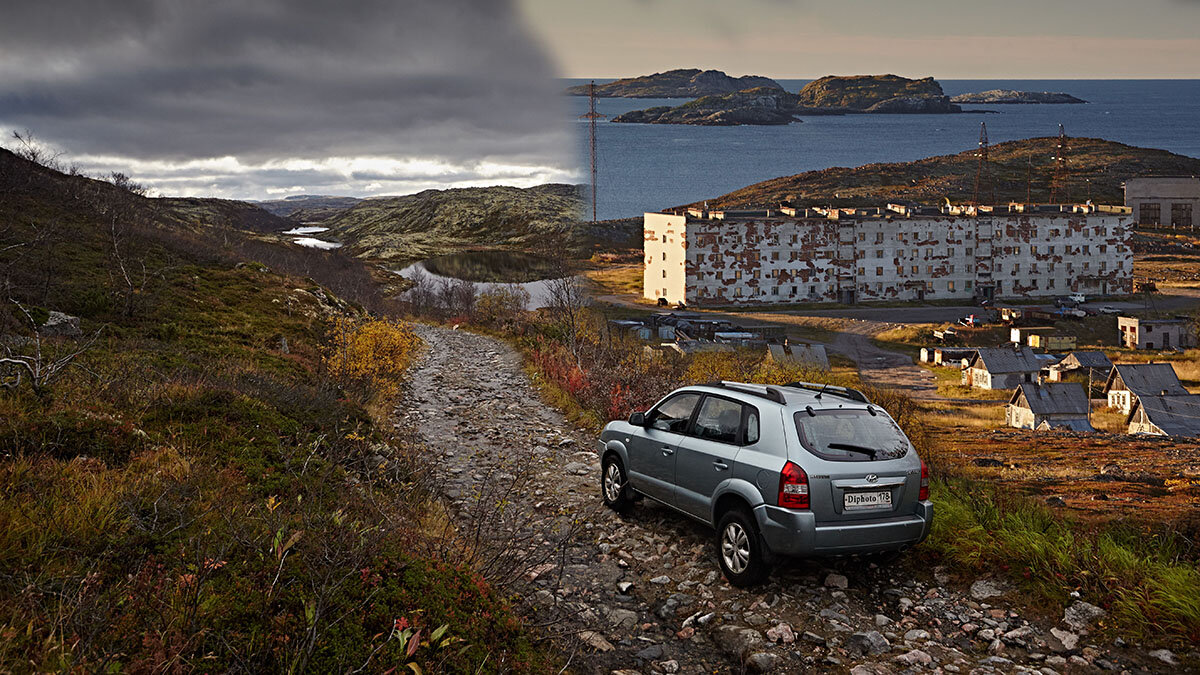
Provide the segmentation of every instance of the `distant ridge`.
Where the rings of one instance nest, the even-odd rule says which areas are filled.
[[[774,80],[766,77],[749,75],[734,78],[719,70],[676,69],[660,73],[618,80],[596,85],[596,95],[600,97],[649,98],[694,98],[713,95],[721,95],[752,88],[765,87],[782,90],[782,86]],[[589,85],[576,85],[565,90],[569,95],[586,96],[589,92]]]

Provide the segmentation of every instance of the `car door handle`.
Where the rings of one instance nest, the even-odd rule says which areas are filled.
[[[716,471],[723,471],[729,469],[728,465],[718,460],[713,462],[713,465]]]
[[[670,456],[674,454],[674,449],[669,447],[665,447],[662,449],[663,455],[664,456]]]

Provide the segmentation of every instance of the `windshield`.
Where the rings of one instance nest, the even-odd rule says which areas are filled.
[[[812,416],[806,411],[796,411],[794,418],[800,439],[806,449],[821,458],[837,461],[866,461],[896,459],[906,455],[909,444],[902,432],[890,417],[880,412],[874,415],[865,410],[816,410]]]

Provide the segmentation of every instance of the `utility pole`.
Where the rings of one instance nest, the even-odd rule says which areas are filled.
[[[988,153],[989,145],[986,127],[986,123],[981,122],[977,169],[972,204],[978,207],[981,186],[984,180],[984,175],[988,160]]]
[[[594,80],[589,84],[589,112],[579,119],[587,119],[589,123],[590,159],[591,181],[592,223],[597,223],[597,152],[596,129],[596,120],[606,116],[596,112],[596,86]]]
[[[1053,175],[1051,185],[1050,203],[1055,203],[1061,192],[1066,201],[1070,202],[1070,194],[1068,182],[1067,159],[1067,138],[1063,124],[1059,124],[1058,140],[1055,153],[1052,157],[1053,163]]]

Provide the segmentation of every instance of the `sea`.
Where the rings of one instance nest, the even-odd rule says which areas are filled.
[[[611,117],[627,111],[661,105],[679,105],[688,99],[597,99],[597,111],[607,117],[597,123],[598,219],[632,218],[651,211],[714,197],[763,180],[836,166],[854,167],[869,163],[910,161],[937,155],[952,154],[977,147],[981,121],[986,123],[990,143],[1040,136],[1055,136],[1061,123],[1068,136],[1096,137],[1200,158],[1200,80],[939,80],[947,96],[994,89],[1065,92],[1086,100],[1087,104],[1033,105],[963,105],[964,110],[995,112],[991,114],[923,115],[860,115],[805,117],[802,122],[784,126],[717,127],[612,123]],[[588,121],[578,118],[588,110],[588,97],[569,97],[585,180],[589,180]],[[778,79],[784,88],[795,93],[810,80]],[[569,79],[562,85],[585,84],[589,79]]]

